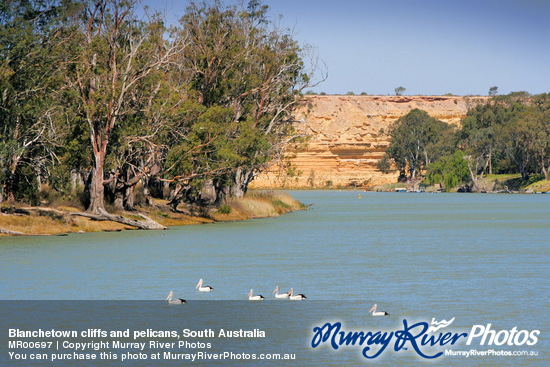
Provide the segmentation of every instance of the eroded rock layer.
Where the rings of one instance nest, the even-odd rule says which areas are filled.
[[[296,111],[296,130],[309,136],[308,142],[305,148],[295,152],[291,160],[292,167],[282,163],[274,166],[254,180],[251,187],[260,188],[298,188],[347,187],[351,186],[368,187],[397,181],[398,172],[384,174],[376,167],[377,163],[383,156],[389,144],[388,126],[414,108],[425,110],[431,116],[453,125],[458,125],[469,109],[477,104],[486,102],[487,97],[435,96],[308,96],[303,106]]]

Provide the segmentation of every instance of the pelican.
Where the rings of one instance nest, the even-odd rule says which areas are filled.
[[[291,288],[290,292],[289,293],[289,298],[292,300],[302,300],[308,298],[303,294],[298,294],[294,295],[294,288]]]
[[[280,299],[285,298],[289,298],[290,293],[282,293],[280,294],[278,293],[280,289],[278,285],[277,286],[273,292],[271,293],[275,293],[275,298],[279,298]]]
[[[185,300],[180,298],[173,300],[173,291],[171,291],[166,299],[166,301],[171,305],[178,305],[185,304],[186,302]]]
[[[375,305],[369,310],[369,313],[373,312],[372,313],[373,316],[383,316],[390,315],[386,312],[384,311],[376,311],[377,307],[377,304],[373,304]]]
[[[197,288],[199,292],[209,292],[213,290],[213,288],[209,286],[202,286],[203,282],[203,281],[202,277],[199,281],[199,282],[196,287],[196,290]]]
[[[252,301],[259,300],[264,300],[264,297],[261,295],[259,295],[253,296],[253,289],[251,289],[248,295],[248,299]]]

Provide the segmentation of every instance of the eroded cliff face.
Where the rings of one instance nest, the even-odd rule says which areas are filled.
[[[383,174],[377,167],[377,163],[383,156],[391,138],[387,133],[389,125],[416,107],[425,111],[431,116],[448,123],[458,126],[469,109],[477,104],[487,102],[487,97],[433,96],[308,96],[301,107],[296,112],[296,130],[310,137],[304,149],[294,152],[290,172],[287,165],[281,162],[256,178],[250,186],[256,188],[302,188],[345,187],[354,186],[367,188],[373,186],[397,181],[398,171]]]

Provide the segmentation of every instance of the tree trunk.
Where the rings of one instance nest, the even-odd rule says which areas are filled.
[[[177,207],[181,201],[183,196],[182,194],[183,188],[181,184],[177,183],[174,187],[170,188],[169,201],[167,205],[170,207],[171,211],[176,212],[177,212]]]
[[[153,207],[155,206],[154,201],[149,188],[150,182],[151,179],[147,176],[143,176],[145,177],[142,177],[142,184],[144,197],[145,199],[146,205]]]
[[[125,210],[130,211],[131,211],[135,210],[134,205],[134,193],[135,185],[131,185],[133,186],[127,186],[125,191],[124,198],[124,206]]]
[[[87,217],[95,220],[104,221],[113,221],[135,227],[141,229],[166,229],[166,227],[160,224],[146,216],[140,213],[138,213],[145,221],[140,221],[132,219],[127,218],[119,215],[113,215],[108,213],[103,209],[99,209],[99,214],[84,213],[78,212],[72,213],[68,213],[68,215],[74,215]]]
[[[529,173],[526,169],[522,168],[521,172],[522,178],[523,180],[527,180],[529,177]]]
[[[89,198],[90,202],[87,211],[96,214],[100,214],[100,210],[104,210],[104,179],[103,174],[104,162],[104,158],[103,154],[99,153],[95,158],[95,167],[93,167],[91,174],[92,175],[90,184],[88,188],[89,192]]]
[[[253,170],[239,167],[236,172],[233,179],[235,181],[231,187],[230,193],[231,197],[237,198],[241,198],[247,193],[248,186],[252,179],[253,175]]]
[[[548,169],[550,169],[550,167],[546,168],[545,162],[545,158],[543,154],[541,160],[541,170],[545,178],[545,180],[548,180]]]
[[[83,187],[84,185],[85,179],[84,181],[82,172],[74,171],[75,170],[71,171],[71,188],[74,193],[79,187]]]
[[[6,181],[6,186],[5,184],[6,190],[6,198],[8,203],[12,203],[15,202],[15,176],[10,173]]]
[[[479,190],[477,175],[477,165],[476,168],[476,172],[474,172],[471,166],[471,161],[469,156],[468,159],[467,163],[470,174],[471,179],[473,184],[472,190],[470,191],[478,192]]]
[[[493,148],[492,146],[490,150],[489,148],[489,174],[492,175],[493,173]]]
[[[117,209],[123,210],[124,208],[124,194],[122,190],[118,189],[115,188],[114,197],[114,201],[113,203]]]
[[[410,180],[413,181],[415,179],[416,175],[416,167],[414,167],[411,171],[411,176]]]

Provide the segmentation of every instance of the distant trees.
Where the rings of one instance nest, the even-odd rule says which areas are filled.
[[[446,139],[451,128],[448,124],[429,116],[427,112],[417,109],[413,109],[407,114],[396,121],[390,128],[391,142],[386,152],[387,158],[392,159],[400,172],[402,177],[407,177],[412,180],[424,169],[432,162],[437,159],[448,150],[447,146],[450,142]]]
[[[550,155],[550,147],[548,143],[550,123],[550,116],[547,111],[550,105],[547,93],[532,97],[525,92],[516,92],[503,96],[495,96],[488,104],[479,106],[469,111],[467,116],[459,133],[459,143],[468,154],[469,164],[472,171],[472,181],[474,188],[478,188],[476,176],[482,177],[485,172],[514,172],[521,173],[523,179],[527,179],[530,174],[548,172],[545,167]]]
[[[395,94],[397,96],[399,96],[403,94],[406,89],[407,88],[405,88],[401,86],[394,88]]]
[[[515,92],[508,95],[493,97],[488,103],[478,105],[469,110],[460,128],[455,129],[428,116],[426,112],[415,109],[399,119],[390,127],[391,142],[384,157],[377,166],[384,172],[388,172],[392,165],[400,171],[402,179],[407,178],[413,180],[421,173],[425,173],[425,182],[430,183],[444,183],[448,189],[461,184],[469,184],[473,191],[479,190],[478,182],[484,175],[494,173],[521,173],[522,179],[527,180],[531,174],[541,173],[547,178],[550,171],[550,96],[546,94],[531,96],[525,92]]]
[[[491,96],[496,96],[498,93],[498,86],[494,86],[490,88],[489,91],[488,95]]]
[[[465,153],[459,150],[452,154],[441,157],[439,160],[431,164],[427,168],[424,181],[428,184],[438,184],[443,183],[447,189],[453,188],[467,181],[470,176],[467,161],[464,159]]]

